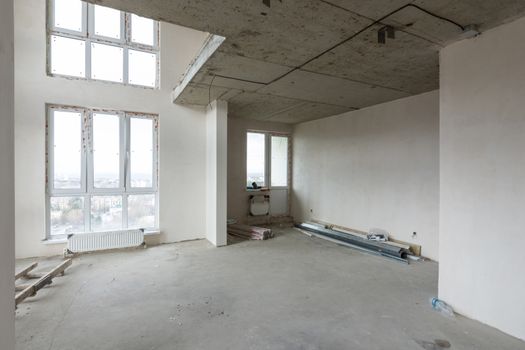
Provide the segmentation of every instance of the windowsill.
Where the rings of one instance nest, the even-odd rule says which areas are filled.
[[[269,192],[270,190],[271,189],[264,187],[266,188],[260,188],[256,189],[248,188],[245,190],[248,192]]]
[[[67,238],[52,238],[50,239],[46,239],[42,240],[42,242],[44,245],[48,245],[63,244],[67,243]]]
[[[158,229],[153,229],[151,230],[145,230],[144,235],[147,236],[151,236],[160,235],[161,233],[162,232]]]
[[[63,244],[67,243],[67,238],[51,238],[49,239],[44,239],[42,240],[42,244],[47,245],[52,245]],[[161,231],[158,229],[154,229],[150,230],[145,230],[144,235],[146,237],[156,236],[161,234]]]

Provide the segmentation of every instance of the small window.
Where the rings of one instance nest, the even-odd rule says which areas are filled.
[[[287,188],[289,185],[288,179],[289,159],[289,136],[281,134],[274,134],[270,132],[247,132],[247,190],[256,189],[264,187],[277,188]]]
[[[128,50],[129,78],[129,84],[145,86],[150,87],[156,87],[157,55],[152,53],[140,51],[132,50]]]
[[[153,187],[153,177],[154,179],[153,168],[154,163],[153,156],[153,119],[135,118],[131,117],[130,120],[130,186],[133,188],[149,188]]]
[[[151,46],[154,46],[155,42],[155,24],[153,20],[132,14],[131,17],[131,41],[135,43]]]
[[[121,40],[122,21],[121,11],[97,5],[94,5],[94,31],[95,35],[110,38]]]
[[[265,164],[266,150],[266,139],[265,134],[249,132],[247,135],[247,188],[254,188],[253,183],[254,183],[259,187],[266,187],[265,176],[266,168]]]
[[[84,5],[80,0],[55,0],[53,9],[54,25],[55,27],[78,32],[82,32],[83,22],[83,17],[84,13],[83,9]]]
[[[85,77],[85,41],[56,36],[51,36],[51,72],[54,74],[78,77]]]
[[[119,47],[94,43],[91,43],[91,54],[92,52],[91,60],[92,64],[91,73],[91,79],[103,80],[117,82],[123,82],[123,49]]]
[[[92,4],[87,4],[78,0],[49,0],[51,14],[48,23],[48,74],[112,82],[150,88],[158,88],[159,82],[159,22],[103,6]]]
[[[271,136],[271,187],[286,187],[288,184],[288,137],[282,136]]]

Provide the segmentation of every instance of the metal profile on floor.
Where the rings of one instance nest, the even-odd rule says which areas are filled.
[[[327,228],[322,225],[310,223],[301,223],[294,226],[300,229],[321,236],[330,238],[332,240],[338,241],[373,254],[389,258],[409,264],[407,257],[409,252],[405,249],[379,242],[372,241],[349,234]]]

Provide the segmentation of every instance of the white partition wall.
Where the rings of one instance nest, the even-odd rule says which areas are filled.
[[[525,18],[489,31],[474,39],[462,41],[445,48],[441,54],[440,151],[440,198],[439,295],[460,313],[502,330],[521,339],[525,339],[525,275],[522,270],[525,265],[525,139],[525,68],[523,58],[525,54]]]
[[[13,26],[13,0],[0,1],[0,128],[0,259],[0,348],[7,350],[15,349],[14,332],[14,231],[14,145],[13,135],[14,131],[14,124],[13,120],[14,110],[14,97]]]
[[[207,180],[206,191],[206,239],[216,246],[223,246],[227,244],[227,229],[226,225],[227,215],[227,102],[223,101],[213,101],[208,107],[206,115],[207,144],[206,169]]]

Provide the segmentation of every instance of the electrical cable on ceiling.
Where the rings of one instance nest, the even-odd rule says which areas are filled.
[[[349,37],[345,39],[325,50],[301,64],[292,68],[292,69],[278,77],[275,78],[269,82],[260,82],[250,81],[248,82],[264,85],[269,85],[277,81],[302,68],[312,62],[355,38],[369,29],[378,24],[382,24],[382,21],[403,10],[410,7],[414,8],[431,16],[450,23],[458,27],[464,32],[466,27],[453,20],[436,14],[420,6],[410,3],[408,3],[390,12],[376,20],[372,20],[372,23],[366,26]],[[386,24],[385,26],[378,30],[378,41],[383,44],[383,33],[387,38],[395,38],[395,28]],[[362,17],[366,17],[361,15],[326,0],[319,0],[324,3],[348,12],[351,12]],[[264,4],[270,7],[270,0],[263,0]],[[230,79],[244,81],[243,79],[237,79],[233,77],[224,77]],[[409,34],[419,37],[419,36],[409,32]],[[428,39],[422,38],[428,41]]]
[[[293,72],[298,70],[317,59],[323,56],[329,52],[350,41],[364,32],[369,29],[395,14],[409,7],[413,7],[426,13],[437,18],[444,20],[453,24],[459,27],[462,31],[466,28],[462,25],[454,21],[435,14],[431,12],[416,5],[409,3],[398,8],[392,11],[378,19],[374,21],[370,24],[366,26],[354,34],[338,43],[327,49],[310,59],[300,65],[293,68],[289,71],[278,77],[269,82],[267,85],[271,84],[285,77]],[[322,0],[320,1],[327,2]]]
[[[208,105],[211,104],[211,90],[213,83],[213,82],[215,79],[216,75],[213,75],[213,76],[210,83],[209,88],[209,101]]]

